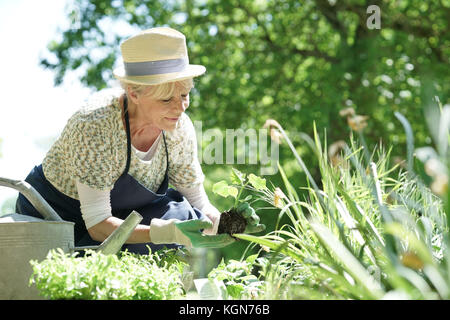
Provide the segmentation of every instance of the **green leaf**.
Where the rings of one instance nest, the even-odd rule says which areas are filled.
[[[212,191],[217,194],[221,196],[227,198],[225,197],[231,196],[235,198],[237,197],[238,193],[238,191],[236,187],[230,186],[226,183],[227,182],[223,180],[219,182],[218,182],[213,185]]]
[[[232,171],[230,177],[233,184],[243,185],[245,180],[245,174],[234,168],[232,168]]]
[[[229,195],[228,190],[228,184],[226,183],[227,182],[223,180],[214,184],[212,190],[215,193],[223,197],[227,197]]]
[[[237,198],[238,194],[238,189],[232,186],[230,186],[229,185],[228,190],[229,195],[235,198]]]
[[[241,284],[229,284],[226,286],[227,292],[228,294],[235,299],[239,299],[242,291],[244,290],[244,286]]]
[[[255,255],[251,255],[247,257],[245,261],[248,263],[253,264],[256,260],[258,258],[258,254],[253,254]]]
[[[257,190],[263,190],[267,189],[266,184],[266,180],[263,178],[261,178],[253,174],[250,174],[248,177],[250,184]]]

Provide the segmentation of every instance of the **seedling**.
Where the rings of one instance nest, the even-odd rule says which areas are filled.
[[[218,234],[227,233],[231,235],[239,233],[244,233],[247,226],[247,221],[237,209],[240,203],[248,202],[252,200],[252,196],[248,195],[243,199],[241,199],[244,189],[263,190],[267,190],[266,184],[266,180],[253,174],[247,175],[232,167],[231,178],[232,185],[230,185],[224,180],[218,182],[213,185],[213,192],[225,198],[229,196],[233,197],[235,199],[234,204],[229,210],[222,212],[218,228]]]

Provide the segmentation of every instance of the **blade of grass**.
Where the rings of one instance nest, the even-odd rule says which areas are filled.
[[[275,251],[280,250],[280,252],[284,254],[289,256],[298,261],[303,261],[303,257],[301,255],[290,248],[284,247],[280,248],[281,243],[277,243],[263,237],[260,237],[247,234],[233,234],[233,236],[240,239],[249,241],[260,244],[260,245],[265,246]]]
[[[378,282],[376,282],[373,278],[353,255],[340,242],[328,229],[321,224],[316,222],[311,223],[311,227],[314,231],[323,245],[327,246],[335,255],[335,257],[344,266],[346,271],[363,287],[372,298],[378,299],[382,297],[383,291]]]
[[[400,121],[403,126],[406,135],[407,145],[407,167],[408,171],[412,174],[414,174],[413,165],[414,140],[413,133],[412,129],[409,122],[408,121],[402,114],[398,112],[394,112],[395,117]]]
[[[408,243],[411,249],[414,250],[425,265],[430,264],[436,267],[433,257],[426,244],[425,244],[418,238],[417,238],[416,234],[411,231],[407,230],[404,225],[399,222],[391,222],[384,225],[384,232],[392,235]]]
[[[382,246],[384,246],[384,242],[378,230],[373,223],[368,215],[363,212],[363,211],[359,209],[357,204],[348,194],[341,186],[337,185],[338,191],[344,198],[350,211],[354,217],[358,216],[364,219],[368,224],[370,228],[369,229],[373,235],[378,241]]]

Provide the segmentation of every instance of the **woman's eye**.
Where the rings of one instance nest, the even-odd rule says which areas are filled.
[[[164,99],[162,100],[164,103],[168,103],[172,101],[173,97],[172,97],[168,99]],[[181,96],[183,100],[186,99],[188,99],[186,98],[190,95],[188,94],[185,94],[181,95]]]

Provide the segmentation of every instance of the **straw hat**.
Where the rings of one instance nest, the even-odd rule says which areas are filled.
[[[120,46],[124,65],[118,68],[113,71],[114,76],[118,79],[126,82],[135,84],[152,85],[182,80],[202,75],[207,69],[201,65],[190,65],[187,50],[185,36],[178,31],[167,27],[159,27],[146,30],[124,41]]]

